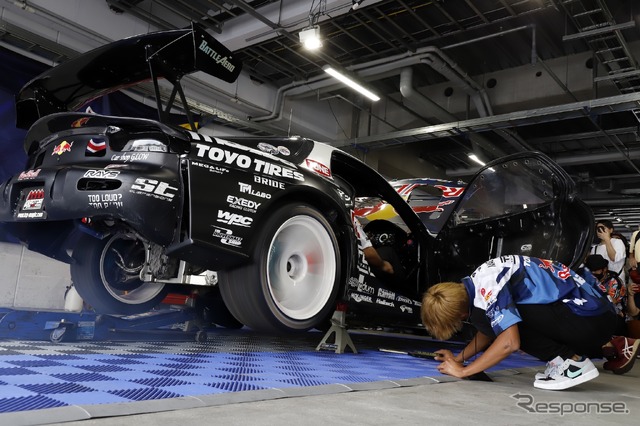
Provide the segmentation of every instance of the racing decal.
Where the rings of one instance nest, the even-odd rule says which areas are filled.
[[[221,66],[228,71],[233,73],[236,67],[229,61],[233,57],[221,56],[217,51],[210,47],[206,40],[203,39],[197,49],[201,51],[206,55],[213,59],[215,63]]]
[[[400,308],[400,310],[404,313],[414,314],[413,313],[413,308],[409,306],[405,305],[401,305]]]
[[[140,161],[144,161],[148,159],[150,155],[149,153],[144,153],[141,152],[137,153],[129,153],[115,154],[111,156],[111,161],[121,161],[126,163],[131,162]]]
[[[44,198],[44,189],[34,189],[29,191],[25,200],[24,204],[21,209],[22,211],[35,210],[41,210],[43,206]]]
[[[45,212],[43,211],[36,211],[34,212],[19,212],[16,216],[17,218],[22,219],[30,219],[45,218]]]
[[[257,145],[257,146],[260,150],[269,154],[274,155],[290,156],[290,151],[286,146],[282,146],[282,145],[276,147],[272,145],[267,143],[262,142]]]
[[[87,194],[89,206],[98,209],[105,209],[110,207],[121,208],[123,207],[122,194],[103,193],[101,194]]]
[[[255,172],[272,176],[293,179],[300,181],[304,181],[304,176],[301,172],[296,171],[291,168],[275,164],[256,158],[252,158],[247,155],[201,144],[196,144],[197,151],[196,156],[203,158],[207,158],[212,161],[219,162],[229,165],[234,165],[243,169],[251,169]]]
[[[19,181],[24,180],[28,180],[36,178],[39,174],[41,170],[42,169],[36,169],[34,170],[29,170],[21,172],[18,178]]]
[[[373,304],[374,303],[371,295],[365,295],[357,293],[351,293],[349,298],[357,303],[369,303]]]
[[[443,200],[445,201],[441,201],[435,206],[420,206],[412,207],[415,213],[420,213],[440,212],[445,211],[440,207],[452,204],[456,201],[452,200]]]
[[[331,178],[332,176],[330,168],[323,164],[314,160],[310,159],[306,159],[306,164],[308,168],[317,174],[328,178]]]
[[[88,178],[114,179],[118,177],[121,171],[106,169],[99,169],[97,170],[90,170],[86,171],[83,177]]]
[[[275,155],[279,153],[278,149],[274,146],[270,144],[262,142],[257,144],[258,147],[261,151],[266,152],[270,154]]]
[[[416,186],[419,186],[416,184],[405,184],[396,189],[399,195],[405,197],[411,194],[411,193]]]
[[[408,298],[404,296],[400,295],[398,295],[396,299],[396,301],[406,304],[410,304],[412,303],[411,299]]]
[[[417,307],[421,307],[422,305],[422,303],[418,301],[415,301],[414,299],[413,304],[413,305]]]
[[[357,291],[368,294],[373,295],[375,294],[375,288],[365,283],[359,282],[357,286]]]
[[[175,196],[179,189],[171,186],[167,183],[152,179],[142,178],[137,178],[131,186],[130,192],[139,195],[143,195],[152,197],[166,201],[171,201]]]
[[[210,170],[208,171],[214,173],[219,174],[224,174],[229,172],[229,169],[204,163],[196,161],[192,161],[191,164],[194,166],[204,168]]]
[[[354,287],[355,289],[360,282],[354,277],[350,277],[348,281],[349,288],[350,287]]]
[[[74,128],[78,128],[82,127],[87,124],[91,117],[84,117],[76,120],[71,123],[71,127]]]
[[[283,164],[293,169],[297,169],[297,165],[267,152],[252,148],[248,146],[225,140],[221,139],[216,139],[216,141],[219,145],[232,147],[240,150],[265,157]]]
[[[258,191],[253,189],[251,185],[244,183],[238,182],[239,186],[240,193],[248,194],[254,196],[261,198],[267,199],[271,199],[271,194],[264,192]]]
[[[385,299],[377,298],[376,299],[376,304],[377,304],[390,307],[395,308],[395,306],[394,302]]]
[[[223,223],[229,225],[234,225],[244,227],[250,227],[253,221],[253,218],[248,217],[234,213],[229,212],[221,210],[218,210],[217,217],[217,222]]]
[[[55,146],[53,150],[52,155],[57,155],[59,156],[66,152],[70,152],[73,144],[73,142],[64,141],[59,144]]]
[[[442,196],[446,198],[456,198],[460,196],[464,191],[466,187],[451,187],[443,185],[435,185],[433,186],[440,189],[443,191]]]
[[[286,146],[282,146],[282,145],[277,147],[278,153],[283,156],[290,156],[290,151]]]
[[[229,229],[221,227],[215,225],[211,225],[215,228],[212,236],[219,239],[221,244],[232,246],[239,246],[242,244],[243,238],[238,236],[233,235],[233,231]]]
[[[254,182],[279,189],[284,189],[286,185],[282,182],[276,180],[254,175]]]
[[[85,152],[85,156],[94,157],[103,157],[106,153],[106,149],[107,145],[105,140],[101,139],[95,139],[91,138],[87,144]]]
[[[378,291],[377,295],[380,297],[392,300],[395,300],[395,296],[396,298],[395,292],[390,291],[383,288],[379,288]]]
[[[256,213],[257,209],[260,207],[261,203],[256,202],[252,200],[231,195],[228,195],[226,199],[227,203],[228,203],[230,208],[238,209],[247,212]]]

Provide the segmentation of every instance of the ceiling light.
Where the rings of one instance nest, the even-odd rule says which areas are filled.
[[[354,10],[356,10],[364,0],[352,0],[352,5],[351,9]]]
[[[474,154],[470,154],[469,153],[468,158],[477,163],[481,165],[482,166],[484,166],[486,163],[481,160]]]
[[[322,42],[320,38],[320,28],[317,26],[313,26],[304,29],[300,31],[299,36],[300,41],[306,50],[316,50],[322,46]]]
[[[324,71],[342,82],[365,96],[371,100],[376,101],[380,100],[380,97],[375,94],[358,83],[349,77],[342,73],[329,66],[323,67]]]

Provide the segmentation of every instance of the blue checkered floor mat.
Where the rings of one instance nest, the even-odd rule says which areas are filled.
[[[95,342],[59,343],[9,340],[0,342],[0,413],[89,404],[108,404],[266,389],[369,382],[441,376],[436,369],[436,361],[379,351],[380,347],[402,350],[435,350],[434,342],[352,335],[358,354],[314,351],[322,337],[321,333],[309,333],[299,336],[260,336],[245,330],[216,330],[209,334],[209,340],[204,343],[179,341]],[[515,354],[496,367],[502,369],[542,365],[539,361],[525,355]]]

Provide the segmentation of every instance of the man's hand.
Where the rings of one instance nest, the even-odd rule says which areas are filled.
[[[436,361],[444,361],[447,359],[454,359],[455,361],[455,357],[453,354],[450,350],[442,349],[434,352],[438,355],[435,358]]]
[[[463,372],[464,367],[462,363],[455,360],[455,359],[452,355],[451,357],[445,358],[444,362],[438,365],[437,369],[440,373],[450,375],[459,378],[465,377],[464,370]]]
[[[386,273],[391,274],[395,273],[394,272],[393,266],[387,261],[383,261],[383,262],[381,270]]]

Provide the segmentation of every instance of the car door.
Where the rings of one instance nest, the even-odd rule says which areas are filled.
[[[485,166],[474,175],[436,239],[435,257],[440,279],[457,279],[471,272],[484,261],[504,255],[522,255],[557,260],[571,267],[577,267],[588,252],[594,231],[594,220],[590,208],[577,198],[574,183],[564,170],[543,153],[525,152],[502,158]]]

